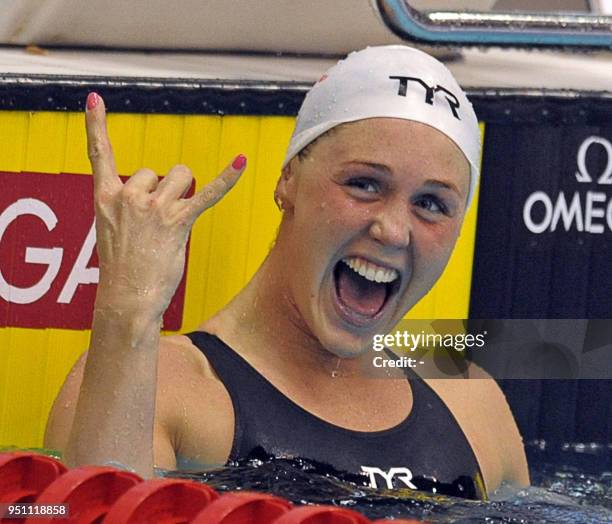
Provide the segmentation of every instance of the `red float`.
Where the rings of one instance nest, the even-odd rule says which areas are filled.
[[[36,504],[51,504],[64,503],[68,505],[69,517],[62,520],[62,524],[91,524],[100,522],[100,518],[104,516],[121,495],[136,484],[142,482],[141,478],[134,473],[107,467],[86,466],[73,469],[60,476],[43,491],[36,500]],[[50,516],[46,517],[37,516],[26,519],[26,524],[46,524],[58,521]]]
[[[190,522],[199,512],[220,496],[215,490],[204,484],[184,480],[172,479],[156,479],[143,482],[131,488],[120,497],[108,512],[103,524],[148,524],[152,523],[161,524],[174,524]]]
[[[307,506],[294,509],[274,522],[274,524],[371,524],[371,521],[361,514],[348,509],[331,506]]]
[[[44,489],[61,475],[67,471],[65,466],[51,457],[25,452],[0,453],[0,502],[4,503],[17,502],[33,502]]]
[[[194,518],[191,524],[266,524],[277,523],[276,519],[289,511],[292,506],[290,502],[284,499],[267,494],[246,492],[227,493],[213,502]]]

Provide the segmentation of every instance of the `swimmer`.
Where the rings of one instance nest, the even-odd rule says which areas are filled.
[[[175,166],[160,183],[155,172],[141,168],[124,185],[118,177],[106,129],[104,101],[95,93],[88,96],[86,118],[89,154],[93,171],[100,275],[89,351],[75,364],[53,406],[45,438],[45,447],[60,450],[69,466],[118,462],[149,478],[155,468],[217,467],[261,448],[271,455],[304,457],[364,476],[372,487],[425,489],[435,484],[450,493],[483,499],[503,482],[524,486],[530,483],[522,441],[505,398],[496,383],[484,374],[472,380],[425,380],[409,369],[404,377],[374,379],[363,374],[374,334],[389,332],[438,280],[450,257],[477,182],[480,151],[479,127],[470,103],[446,67],[429,55],[405,46],[383,46],[352,53],[329,70],[312,88],[301,107],[274,197],[283,214],[276,241],[258,271],[233,300],[191,334],[160,337],[160,321],[182,276],[186,240],[192,223],[231,189],[247,166],[241,154],[214,180],[190,198],[182,198],[193,178],[187,166]]]

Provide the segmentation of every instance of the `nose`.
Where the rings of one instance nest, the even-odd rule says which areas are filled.
[[[369,231],[371,237],[385,246],[401,249],[406,247],[410,244],[412,231],[410,214],[407,202],[401,198],[393,202],[387,202],[385,205],[375,217]]]

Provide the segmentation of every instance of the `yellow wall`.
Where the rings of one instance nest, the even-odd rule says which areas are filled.
[[[216,206],[194,225],[190,249],[183,331],[191,330],[227,302],[244,284],[260,264],[272,243],[280,218],[272,197],[283,156],[293,127],[293,117],[139,115],[113,114],[109,116],[109,129],[120,173],[128,175],[143,165],[163,174],[174,164],[183,163],[192,167],[199,188],[211,179],[239,152],[248,156],[248,169],[239,184]],[[71,366],[88,345],[89,331],[46,329],[0,328],[0,446],[41,447],[47,416],[54,398]],[[22,112],[0,112],[0,171],[23,171],[89,173],[82,113]],[[473,205],[467,218],[459,244],[442,279],[424,300],[411,311],[410,318],[466,318],[468,310],[477,205]]]

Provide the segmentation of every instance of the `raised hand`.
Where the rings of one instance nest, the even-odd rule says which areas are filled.
[[[180,281],[184,267],[185,247],[191,226],[202,213],[217,202],[235,185],[246,165],[246,158],[241,154],[215,179],[190,198],[183,198],[194,180],[187,166],[177,165],[158,184],[158,175],[149,169],[140,169],[124,184],[118,176],[113,153],[107,132],[104,101],[95,92],[88,95],[86,117],[88,152],[93,171],[97,242],[100,267],[100,280],[96,302],[96,309],[112,308],[126,313],[137,312],[150,314],[150,318],[162,317]]]
[[[104,102],[96,93],[88,95],[86,116],[88,151],[93,171],[98,256],[100,264],[100,282],[98,286],[89,351],[75,366],[62,390],[60,404],[56,401],[50,433],[56,436],[68,465],[120,463],[146,477],[153,476],[154,449],[160,449],[166,466],[175,464],[172,422],[156,411],[158,363],[161,348],[160,327],[161,318],[175,291],[183,272],[186,241],[191,227],[200,214],[220,200],[237,181],[245,167],[246,159],[241,155],[214,180],[189,199],[183,197],[193,181],[188,167],[176,165],[160,183],[155,173],[147,169],[138,170],[124,185],[118,175],[111,146],[107,133]]]

